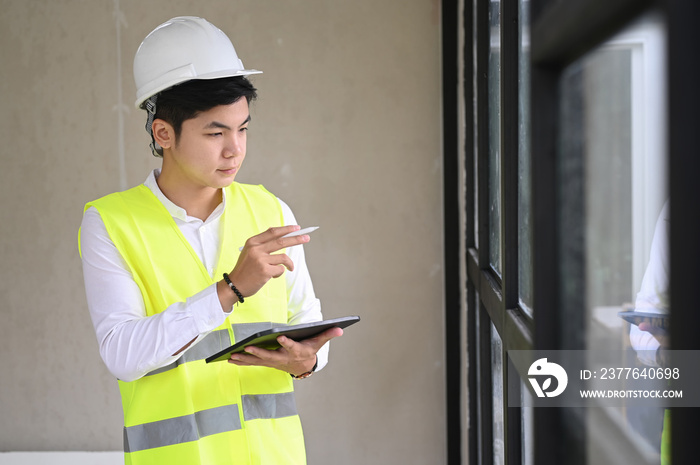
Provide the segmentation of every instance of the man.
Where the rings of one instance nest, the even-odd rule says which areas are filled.
[[[651,246],[649,262],[645,271],[640,288],[635,301],[635,310],[650,313],[669,314],[670,264],[669,236],[670,232],[670,201],[666,201],[657,220]],[[665,359],[670,348],[670,337],[666,330],[644,322],[638,326],[630,325],[630,343],[637,353],[638,359],[644,364],[652,366],[665,366]],[[671,435],[670,426],[670,410],[666,409],[664,413],[660,449],[660,464],[667,465],[671,463],[670,450]]]
[[[226,34],[202,18],[180,16],[161,25],[144,39],[133,61],[138,106],[147,110],[152,153],[162,157],[162,168],[151,173],[142,185],[87,203],[81,228],[80,243],[88,304],[104,362],[119,381],[125,421],[124,436],[125,462],[136,464],[283,464],[305,463],[303,437],[293,395],[292,378],[304,378],[327,364],[327,341],[343,334],[338,327],[299,343],[281,336],[279,350],[271,351],[253,347],[225,362],[205,364],[205,358],[271,323],[298,323],[321,320],[320,305],[314,294],[301,246],[310,236],[282,237],[300,228],[288,206],[261,187],[234,183],[246,154],[246,134],[250,121],[249,102],[256,98],[256,90],[244,76],[260,72],[244,68]]]

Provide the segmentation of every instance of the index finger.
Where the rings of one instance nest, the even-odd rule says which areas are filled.
[[[308,235],[319,228],[318,226],[313,226],[291,232],[282,236],[277,241],[281,248],[291,247],[305,243],[309,241],[310,239]],[[288,238],[294,238],[296,237],[299,236],[299,240],[296,240],[292,243],[288,243],[288,241],[282,241]]]
[[[300,234],[300,225],[287,225],[289,226],[272,227],[265,231],[249,238],[246,242],[246,246],[257,246],[270,244],[277,240],[277,244],[273,244],[273,248],[266,251],[271,252],[284,248],[305,243],[309,240],[308,236],[303,235],[291,237],[288,239],[282,239],[289,234]],[[238,249],[243,251],[243,246]]]
[[[285,225],[287,226],[271,227],[265,231],[255,236],[253,236],[248,240],[255,239],[257,243],[263,243],[268,242],[272,240],[278,239],[288,234],[290,234],[300,230],[301,229],[299,225]]]

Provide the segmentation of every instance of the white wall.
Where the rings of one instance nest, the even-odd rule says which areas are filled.
[[[186,14],[207,17],[230,35],[245,65],[265,71],[253,79],[261,96],[253,107],[247,160],[238,180],[263,184],[290,204],[302,225],[320,225],[306,251],[313,280],[327,318],[359,313],[363,320],[332,345],[330,366],[297,387],[310,463],[354,464],[359,463],[444,463],[445,457],[442,271],[439,2],[435,0],[261,0],[155,1],[121,0],[0,0],[0,49],[2,53],[0,88],[0,184],[1,204],[0,339],[0,451],[115,451],[121,449],[121,408],[116,382],[101,363],[85,303],[76,234],[85,201],[141,182],[158,161],[149,154],[143,114],[133,109],[132,56],[148,31],[170,17]]]

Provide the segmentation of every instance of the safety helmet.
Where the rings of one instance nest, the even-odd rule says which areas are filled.
[[[135,55],[133,70],[137,89],[135,106],[139,108],[152,96],[175,85],[194,79],[210,79],[257,74],[262,72],[254,69],[245,69],[228,37],[218,28],[203,18],[189,16],[172,18],[155,29],[143,40]]]

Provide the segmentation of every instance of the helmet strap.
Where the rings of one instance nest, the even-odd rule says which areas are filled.
[[[152,125],[155,117],[156,111],[157,94],[150,97],[144,102],[145,108],[147,112],[147,121],[145,127],[146,130],[151,137],[151,142],[150,146],[153,156],[161,158],[163,155],[163,150],[155,140],[152,130]]]

